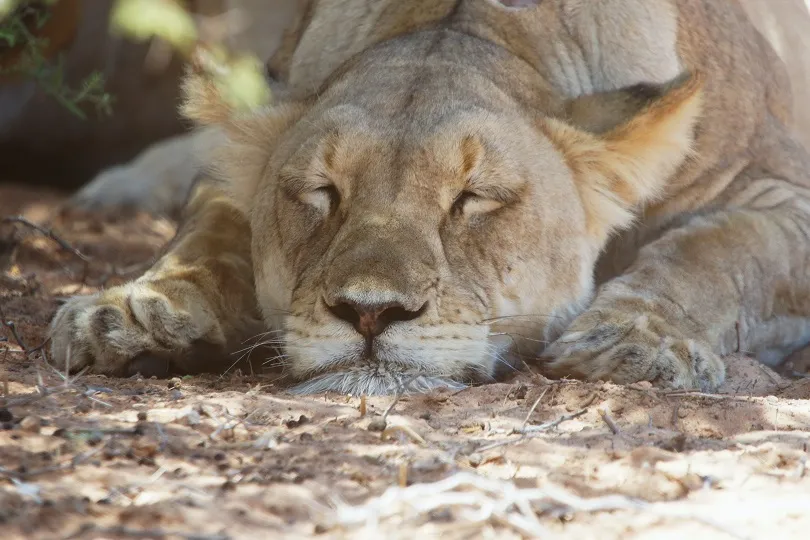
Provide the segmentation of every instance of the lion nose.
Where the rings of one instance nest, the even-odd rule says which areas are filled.
[[[408,310],[400,304],[395,302],[381,303],[363,303],[346,300],[333,305],[327,304],[329,311],[338,318],[352,324],[359,333],[369,340],[381,334],[391,323],[408,321],[416,319],[426,311],[427,302],[415,311]]]

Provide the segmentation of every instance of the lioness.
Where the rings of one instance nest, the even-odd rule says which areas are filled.
[[[370,394],[392,392],[407,378],[414,390],[490,379],[518,353],[548,356],[547,370],[555,375],[712,390],[724,380],[722,356],[740,347],[771,363],[810,341],[810,278],[805,270],[810,228],[809,156],[792,131],[790,81],[777,54],[754,28],[737,0],[316,0],[308,3],[270,65],[290,90],[275,106],[245,114],[230,110],[212,87],[192,75],[187,82],[186,116],[220,131],[224,141],[213,160],[217,179],[201,182],[189,202],[187,219],[165,255],[139,280],[92,296],[72,298],[56,315],[51,328],[55,363],[114,375],[146,370],[154,357],[183,372],[225,368],[226,354],[260,332],[283,348],[282,363],[303,393],[328,390]]]

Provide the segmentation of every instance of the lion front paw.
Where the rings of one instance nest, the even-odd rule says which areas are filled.
[[[198,291],[189,283],[161,284],[160,290],[150,282],[134,282],[89,296],[74,297],[58,310],[50,327],[52,361],[56,367],[68,367],[71,373],[88,367],[94,372],[121,376],[132,375],[138,372],[144,375],[165,376],[201,342],[216,348],[224,344],[223,334],[214,314]]]
[[[724,381],[725,367],[722,361],[707,344],[687,337],[675,327],[657,315],[625,313],[619,310],[590,310],[576,319],[562,337],[548,347],[545,354],[553,359],[546,365],[551,374],[561,377],[566,376],[591,380],[609,380],[618,384],[627,384],[642,381],[649,381],[660,386],[672,388],[686,388],[713,391]]]

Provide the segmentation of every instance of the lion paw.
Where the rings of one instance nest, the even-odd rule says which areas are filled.
[[[139,373],[145,376],[166,375],[202,343],[216,347],[224,345],[223,333],[213,313],[202,296],[187,282],[176,283],[162,292],[148,282],[134,282],[89,296],[73,297],[57,311],[50,328],[52,363],[58,367],[67,367],[73,372],[89,367],[93,372],[123,376]]]
[[[549,346],[545,354],[553,358],[547,365],[551,374],[561,377],[567,376],[591,380],[608,380],[620,384],[648,381],[663,387],[714,390],[724,381],[725,367],[722,361],[707,344],[687,337],[663,319],[653,314],[630,314],[616,310],[590,310],[576,319],[563,336]]]

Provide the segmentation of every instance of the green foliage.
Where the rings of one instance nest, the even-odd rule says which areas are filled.
[[[192,17],[184,8],[174,1],[157,0],[118,0],[115,5],[111,17],[111,23],[113,31],[120,31],[137,40],[147,40],[155,36],[160,37],[182,53],[190,53],[198,38],[198,34],[195,22]]]
[[[220,44],[202,43],[194,17],[175,0],[116,0],[111,16],[111,31],[137,41],[144,41],[154,38],[162,39],[171,45],[178,54],[193,65],[195,69],[211,78],[224,100],[236,108],[251,109],[267,104],[272,97],[264,76],[261,62],[251,54],[233,54]],[[41,29],[50,15],[49,6],[60,0],[0,0],[0,55],[3,48],[21,47],[21,52],[13,65],[0,70],[0,74],[20,75],[36,82],[41,89],[78,117],[86,118],[82,106],[93,105],[98,113],[111,114],[112,97],[104,91],[104,80],[100,73],[93,73],[82,81],[77,89],[69,87],[64,80],[63,58],[59,55],[54,62],[43,54],[49,45],[47,39],[35,35],[30,28]]]
[[[50,0],[39,3],[43,6],[38,8],[27,1],[11,0],[0,0],[0,45],[4,44],[7,48],[21,47],[20,55],[16,62],[10,66],[0,70],[0,74],[20,75],[36,82],[41,89],[79,118],[86,119],[86,113],[80,108],[85,105],[93,105],[98,114],[111,114],[112,97],[104,91],[104,80],[100,73],[94,72],[84,79],[77,88],[70,88],[64,80],[64,72],[63,57],[58,54],[55,63],[44,56],[44,52],[48,46],[48,40],[34,35],[28,27],[33,23],[34,28],[41,29],[48,20],[50,13],[47,5],[59,0]]]
[[[232,54],[221,45],[202,43],[194,17],[174,0],[116,0],[112,17],[112,30],[136,40],[145,40],[156,37],[167,42],[199,71],[211,78],[223,99],[236,109],[251,109],[267,104],[272,97],[264,75],[261,62],[251,54]]]

